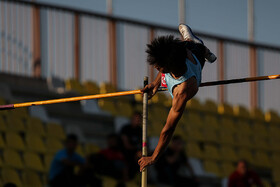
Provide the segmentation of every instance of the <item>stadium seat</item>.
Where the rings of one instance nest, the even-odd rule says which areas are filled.
[[[99,99],[98,102],[98,106],[103,110],[108,112],[112,115],[116,115],[117,113],[117,109],[113,100],[114,99],[110,99],[106,98],[108,99]]]
[[[20,135],[14,132],[8,132],[10,133],[6,133],[6,144],[7,148],[13,149],[21,151],[24,151],[25,149],[25,145],[22,138],[21,139]]]
[[[3,150],[6,146],[2,135],[0,133],[0,150]]]
[[[199,159],[203,158],[203,153],[199,146],[199,144],[192,142],[187,142],[186,146],[186,150],[188,157],[201,158]]]
[[[228,116],[232,116],[234,115],[233,108],[232,106],[227,103],[222,103],[218,105],[218,112],[219,114]]]
[[[234,162],[238,161],[238,157],[235,150],[231,147],[227,146],[223,146],[220,148],[221,158],[222,160],[227,161]]]
[[[44,153],[46,153],[46,148],[44,143],[40,136],[36,135],[37,134],[27,133],[25,137],[27,150],[30,151],[43,154]]]
[[[271,187],[272,186],[271,182],[265,179],[261,179],[262,183],[263,183],[264,187]]]
[[[100,89],[97,83],[92,81],[87,81],[83,83],[84,89],[85,89],[87,93],[92,94],[98,94],[100,93]]]
[[[7,124],[7,131],[23,132],[27,131],[26,130],[25,126],[22,119],[16,116],[8,115],[6,120]]]
[[[65,81],[65,84],[66,90],[71,91],[71,90],[76,92],[80,94],[86,94],[86,92],[84,88],[80,83],[78,80],[73,79],[69,79]]]
[[[23,169],[23,165],[22,160],[20,156],[16,151],[10,150],[4,150],[3,155],[3,166],[9,167],[17,169]]]
[[[102,82],[100,85],[100,92],[101,94],[108,93],[112,93],[117,91],[116,87],[112,85],[109,83]]]
[[[218,177],[221,176],[221,171],[218,165],[215,161],[210,161],[206,160],[206,162],[205,160],[203,164],[204,166],[204,170],[210,173],[217,175]]]
[[[58,139],[54,138],[50,138],[50,137],[46,139],[46,145],[47,153],[51,153],[49,154],[55,153],[59,150],[63,148],[62,142]]]
[[[274,169],[272,173],[274,182],[279,183],[280,183],[280,169],[278,168],[276,169]]]
[[[220,126],[218,123],[217,118],[217,116],[213,115],[208,115],[210,114],[206,115],[205,114],[203,122],[204,124],[204,129],[217,130],[219,130]]]
[[[240,147],[252,148],[253,147],[251,139],[249,135],[248,134],[244,134],[240,133],[238,134],[236,134],[236,140],[235,138],[236,142],[236,145]]]
[[[215,102],[211,100],[206,100],[203,107],[203,111],[211,113],[217,113],[218,112],[218,108],[216,102]]]
[[[205,138],[201,130],[196,128],[194,128],[191,126],[187,126],[189,125],[185,126],[186,132],[187,130],[188,140],[191,141],[204,141],[205,139]]]
[[[33,133],[43,137],[46,136],[46,132],[44,126],[42,122],[39,118],[31,117],[30,116],[27,120],[27,129],[29,133]]]
[[[191,126],[193,128],[204,128],[204,126],[201,115],[199,114],[201,113],[188,111],[186,113],[185,111],[183,117],[180,121],[184,123],[187,126]]]
[[[234,121],[233,122],[233,118],[223,117],[222,117],[219,122],[220,126],[220,128],[221,132],[226,131],[233,132],[231,133],[237,132],[237,128]]]
[[[44,155],[44,164],[45,168],[44,168],[46,173],[48,173],[51,165],[51,163],[54,157],[55,156],[51,154],[48,154]]]
[[[266,153],[265,152],[257,151],[255,154],[254,161],[254,165],[261,167],[267,168],[271,168],[272,164],[270,159]]]
[[[233,107],[234,115],[237,116],[239,118],[249,119],[250,118],[250,114],[249,110],[245,107],[240,105],[236,106]]]
[[[252,132],[251,124],[250,126],[249,121],[245,120],[238,120],[236,126],[238,130],[237,134],[238,133],[243,133],[241,134],[251,135],[253,131]]]
[[[152,97],[151,102],[155,104],[163,104],[168,98],[166,94],[164,93],[158,93],[156,94]]]
[[[80,154],[79,155],[84,157],[85,156],[85,152],[83,146],[80,144],[79,144],[76,149],[76,153]]]
[[[8,183],[12,183],[16,185],[17,187],[21,187],[23,186],[22,183],[21,179],[17,171],[11,168],[3,168],[2,171],[2,176],[3,182],[4,184]]]
[[[235,169],[234,165],[230,162],[224,162],[222,163],[221,164],[221,176],[226,177],[230,176],[235,170]]]
[[[85,154],[88,155],[92,154],[97,153],[100,151],[100,147],[99,147],[96,145],[92,143],[86,143],[84,147],[85,149]]]
[[[268,145],[270,145],[269,147],[271,151],[273,151],[275,153],[280,153],[280,141],[279,137],[269,137],[268,140]]]
[[[244,159],[250,163],[253,163],[254,159],[252,155],[251,151],[245,148],[242,148],[237,151],[238,159]]]
[[[253,134],[256,135],[264,137],[268,137],[268,132],[267,125],[265,123],[259,122],[255,122],[252,127]]]
[[[148,116],[154,120],[159,120],[166,119],[168,115],[168,111],[167,108],[159,104],[155,104],[153,105],[149,108],[150,110],[149,114],[151,114]]]
[[[192,98],[192,99],[188,101],[186,106],[187,110],[191,110],[202,111],[202,107],[203,108],[201,104],[198,99],[194,98]]]
[[[130,100],[119,99],[116,103],[117,113],[118,116],[122,116],[124,117],[131,118],[133,114],[133,108]]]
[[[42,162],[39,156],[35,153],[30,152],[26,152],[23,154],[23,158],[24,162],[26,168],[34,171],[40,172],[44,172],[45,170]]]
[[[232,146],[236,145],[235,138],[234,140],[233,133],[231,131],[225,130],[224,131],[220,131],[218,135],[218,137],[220,144],[224,145],[228,145]]]
[[[64,140],[66,137],[64,130],[62,126],[63,125],[56,124],[58,123],[54,123],[50,122],[52,123],[47,123],[46,125],[47,135],[46,133],[47,137],[52,137],[57,138],[61,140]]]
[[[204,129],[206,130],[202,130],[202,133],[204,137],[204,142],[209,143],[216,143],[218,142],[217,133],[215,130],[212,130],[208,129],[210,130]]]
[[[270,145],[268,143],[267,138],[263,137],[264,136],[255,135],[252,137],[252,141],[254,149],[259,150],[270,151],[271,149]]]
[[[280,131],[280,126],[272,125],[271,124],[268,128],[268,131],[269,137],[274,137],[272,138],[279,139],[280,141],[280,135],[279,137]]]
[[[7,130],[7,126],[6,121],[2,118],[4,117],[0,116],[0,132],[6,132]]]
[[[259,108],[255,108],[250,111],[251,115],[251,118],[254,120],[265,121],[265,117],[263,111]]]
[[[270,110],[265,113],[265,118],[267,122],[274,123],[278,123],[279,125],[280,121],[280,117],[277,112],[273,110]]]
[[[117,185],[117,181],[114,179],[110,177],[102,176],[101,179],[102,179],[103,187],[112,187]]]
[[[215,160],[217,161],[221,159],[220,154],[216,146],[208,144],[204,145],[204,158],[208,160]]]
[[[23,172],[22,177],[23,186],[28,187],[43,187],[43,184],[41,180],[39,175],[35,172],[27,170]]]
[[[275,168],[280,168],[280,158],[279,160],[280,156],[280,153],[273,153],[271,157],[271,160],[273,164],[272,167]]]
[[[26,119],[28,116],[28,111],[26,107],[22,107],[24,108],[17,108],[11,111],[10,112],[12,116],[16,116],[22,119]]]

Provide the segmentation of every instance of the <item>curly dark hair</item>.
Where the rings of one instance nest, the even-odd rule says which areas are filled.
[[[186,49],[189,49],[198,59],[203,67],[205,62],[205,58],[204,54],[206,49],[204,45],[202,44],[198,44],[191,41],[182,41],[178,38],[174,38],[174,36],[170,35],[166,36],[161,36],[157,38],[156,38],[151,42],[152,43],[147,45],[147,48],[146,53],[148,54],[147,58],[147,62],[151,65],[155,66],[164,67],[168,69],[170,71],[175,67],[173,66],[180,67],[185,64],[185,61],[187,57],[187,54]]]
[[[184,64],[185,60],[187,56],[185,43],[179,39],[171,35],[167,35],[169,36],[161,36],[154,39],[151,43],[147,45],[147,48],[146,53],[148,54],[147,58],[147,62],[151,65],[168,68],[166,69],[171,70],[175,63],[180,66],[180,65]]]

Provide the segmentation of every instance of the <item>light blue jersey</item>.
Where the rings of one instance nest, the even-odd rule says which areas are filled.
[[[167,86],[169,92],[173,99],[173,89],[175,86],[180,84],[188,80],[189,78],[194,77],[195,77],[197,81],[197,85],[199,86],[201,82],[201,74],[202,70],[201,65],[199,61],[194,54],[192,54],[197,63],[197,64],[192,63],[189,59],[186,59],[186,61],[187,71],[182,76],[177,79],[173,78],[171,74],[170,73],[166,73],[165,75],[165,79]]]

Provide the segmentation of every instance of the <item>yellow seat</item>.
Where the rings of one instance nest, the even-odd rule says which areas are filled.
[[[101,176],[103,177],[101,177],[102,179],[103,187],[112,187],[117,185],[117,181],[114,179],[110,177]]]
[[[88,143],[86,144],[85,145],[85,154],[88,155],[92,154],[97,153],[100,151],[100,147],[92,143]]]
[[[238,120],[236,125],[238,129],[238,133],[246,134],[247,135],[251,135],[253,131],[252,130],[251,125],[250,127],[249,121],[245,120]]]
[[[206,144],[204,147],[204,158],[208,160],[219,160],[221,159],[220,154],[216,146]]]
[[[245,148],[246,149],[242,148],[238,150],[237,153],[239,159],[244,159],[250,163],[253,163],[254,159],[252,155],[251,151],[249,151],[249,150]]]
[[[150,115],[149,114],[150,118],[152,118],[154,120],[162,120],[167,118],[168,114],[168,109],[165,107],[159,104],[155,104],[151,106],[150,109],[149,113]]]
[[[236,134],[236,144],[234,145],[241,147],[252,148],[253,146],[252,142],[250,138],[251,137],[246,134],[243,134],[239,133],[241,134]]]
[[[80,144],[79,144],[76,149],[76,153],[84,157],[85,156],[85,152],[83,146]]]
[[[25,132],[26,130],[25,126],[22,119],[16,116],[8,115],[6,120],[7,124],[7,130],[10,131],[21,132]]]
[[[252,119],[261,121],[265,121],[265,117],[263,111],[259,108],[255,108],[250,111]]]
[[[192,98],[192,99],[188,101],[186,106],[187,110],[194,110],[201,111],[203,107],[202,106],[198,99],[194,98]]]
[[[5,143],[2,135],[0,135],[0,149],[5,149],[6,148],[6,144]]]
[[[204,164],[204,170],[210,173],[214,174],[218,176],[221,176],[221,171],[219,167],[215,161],[211,161],[205,160],[203,166]]]
[[[166,99],[168,99],[166,94],[164,93],[158,93],[156,94],[152,97],[151,102],[155,104],[162,104],[168,100]]]
[[[279,139],[280,141],[280,135],[279,137],[280,133],[280,127],[275,125],[270,125],[268,129],[268,133],[269,137],[274,137],[272,138]]]
[[[228,131],[233,133],[238,131],[237,129],[237,125],[235,123],[232,118],[222,117],[220,120],[220,128],[221,132],[226,131]]]
[[[27,150],[32,151],[39,153],[44,153],[46,152],[46,148],[44,143],[40,136],[32,134],[29,133],[28,135],[27,133],[25,137]]]
[[[273,164],[272,166],[275,168],[280,168],[280,158],[279,160],[280,156],[280,153],[273,153],[271,157],[271,160]]]
[[[206,100],[203,107],[203,111],[213,113],[217,113],[218,112],[218,108],[216,102],[215,102],[211,100]]]
[[[84,88],[80,83],[78,80],[73,79],[69,79],[65,81],[65,86],[66,90],[71,90],[76,92],[80,94],[86,94],[86,92]]]
[[[234,106],[233,109],[234,115],[240,118],[250,119],[248,118],[250,118],[250,114],[249,110],[245,107],[240,105],[236,106]]]
[[[10,133],[6,133],[6,144],[7,148],[13,149],[21,151],[24,151],[25,149],[25,145],[22,139],[19,134],[12,132],[8,132]]]
[[[280,118],[279,114],[275,111],[274,110],[270,110],[265,113],[265,118],[267,122],[276,123],[280,123]]]
[[[11,111],[10,111],[12,116],[16,116],[21,119],[26,119],[28,116],[28,109],[25,107],[21,108],[17,108]]]
[[[180,121],[185,124],[187,125],[185,126],[189,126],[193,128],[204,128],[204,125],[201,117],[199,113],[195,112],[191,112],[189,111],[190,112],[185,112],[182,119]]]
[[[219,136],[220,144],[224,145],[228,145],[232,146],[237,144],[236,143],[232,132],[227,130],[223,130],[225,131],[220,131]]]
[[[186,151],[188,156],[190,157],[199,158],[203,158],[203,154],[199,146],[199,144],[192,142],[188,142],[186,145]]]
[[[275,153],[280,153],[280,142],[279,137],[269,137],[268,140],[268,144],[269,146],[270,144],[269,149]]]
[[[264,187],[271,187],[271,185],[270,181],[263,179],[261,179],[262,183],[263,183]]]
[[[60,125],[56,123],[48,123],[47,125],[46,123],[47,136],[50,137],[59,138],[57,139],[63,140],[67,137],[66,136],[63,128],[62,125]]]
[[[274,169],[272,173],[274,182],[279,183],[280,183],[280,172],[279,168],[275,169]]]
[[[117,115],[119,116],[123,116],[128,118],[132,117],[133,113],[133,108],[131,102],[132,101],[120,99],[116,102],[117,111]]]
[[[227,177],[231,175],[235,170],[235,169],[234,165],[230,162],[225,162],[221,163],[221,174],[223,177]]]
[[[23,169],[23,165],[22,160],[18,153],[12,150],[4,150],[3,155],[3,162],[4,160],[3,164],[4,166],[11,167],[17,169]]]
[[[186,130],[188,135],[188,140],[191,141],[204,141],[205,139],[205,138],[201,130],[196,128],[194,128],[190,126],[186,126]]]
[[[112,85],[109,83],[102,82],[100,85],[100,92],[101,94],[108,93],[112,93],[117,91],[116,87]]]
[[[50,167],[54,157],[54,155],[50,154],[46,154],[48,155],[44,155],[44,161],[45,171],[46,173],[49,172]]]
[[[0,116],[0,132],[6,132],[7,130],[7,126],[6,121],[2,118],[4,117]]]
[[[84,87],[87,93],[88,92],[90,94],[98,94],[100,93],[100,89],[97,83],[92,81],[87,81],[83,83]]]
[[[117,109],[113,100],[114,99],[110,99],[106,98],[108,99],[100,99],[98,100],[98,104],[101,109],[110,113],[113,115],[116,115],[117,113]]]
[[[254,163],[254,165],[261,167],[267,168],[271,168],[272,164],[270,159],[266,153],[261,151],[257,151],[255,154]]]
[[[125,185],[127,187],[138,187],[140,185],[136,185],[138,184],[132,181],[128,181],[130,182],[126,182]]]
[[[204,137],[204,141],[208,143],[216,143],[218,142],[217,133],[215,130],[203,130],[202,133]]]
[[[222,103],[218,105],[218,113],[222,115],[234,116],[233,107],[227,103]]]
[[[22,187],[22,182],[20,177],[17,171],[13,169],[9,168],[3,168],[2,171],[2,176],[3,182],[4,184],[8,183],[12,183],[16,185],[18,187]]]
[[[204,124],[204,128],[214,130],[219,130],[220,126],[218,123],[217,117],[214,115],[205,115],[204,118],[203,122]]]
[[[28,187],[43,187],[43,184],[40,178],[40,177],[36,172],[30,171],[26,170],[28,171],[24,171],[22,175],[23,181],[22,179],[23,185],[23,186]]]
[[[267,138],[263,137],[264,136],[254,135],[252,138],[252,140],[253,144],[252,144],[255,149],[260,150],[270,151],[271,149],[270,145],[268,143]]]
[[[40,158],[36,153],[26,152],[25,152],[23,156],[25,167],[28,169],[39,172],[43,172],[45,171],[44,167]]]
[[[235,151],[232,147],[227,146],[223,146],[220,148],[221,158],[222,160],[227,161],[234,162],[238,161],[238,157]]]
[[[259,122],[255,122],[253,126],[252,127],[253,134],[264,137],[268,137],[268,132],[267,125],[263,124],[265,123]]]
[[[46,133],[45,128],[42,122],[39,118],[31,117],[30,116],[27,120],[27,129],[29,133],[33,133],[38,135],[41,136],[46,136]]]
[[[46,139],[46,148],[48,153],[55,153],[59,150],[63,148],[63,146],[60,140],[55,138],[50,138],[50,137]]]

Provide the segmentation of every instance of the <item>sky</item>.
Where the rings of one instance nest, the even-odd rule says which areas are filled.
[[[187,23],[196,31],[239,39],[246,40],[248,39],[247,21],[247,0],[186,0],[186,13],[185,18]],[[178,14],[178,0],[113,0],[113,15],[164,25],[177,27],[179,23]],[[255,42],[280,46],[280,25],[278,20],[280,17],[280,0],[255,0],[254,10],[255,8],[254,35],[255,33]],[[107,12],[106,0],[36,0],[39,2],[58,4],[81,9],[104,13]]]

